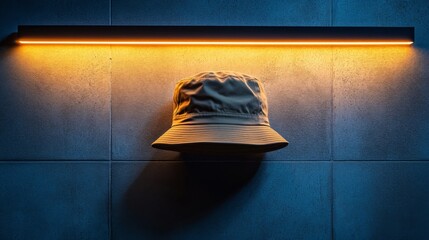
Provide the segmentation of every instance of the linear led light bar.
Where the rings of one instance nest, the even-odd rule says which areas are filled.
[[[66,45],[352,45],[411,45],[414,41],[414,27],[299,27],[253,26],[18,26],[17,43],[22,44],[39,44],[49,45],[53,44]]]

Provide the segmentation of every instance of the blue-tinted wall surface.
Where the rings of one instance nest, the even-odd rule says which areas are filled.
[[[318,26],[415,26],[415,44],[411,47],[307,47],[145,46],[0,46],[0,239],[347,239],[429,239],[429,2],[425,0],[276,0],[184,1],[162,0],[72,0],[2,0],[0,4],[0,39],[7,38],[19,24],[108,25],[221,25]],[[271,126],[291,142],[287,148],[248,159],[203,159],[151,148],[150,144],[171,125],[171,100],[175,82],[184,77],[206,70],[232,70],[254,75],[263,80],[268,96]]]

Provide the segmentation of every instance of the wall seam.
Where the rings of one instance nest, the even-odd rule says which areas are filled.
[[[110,66],[109,64],[110,88],[110,92],[109,96],[110,100],[110,108],[109,123],[110,129],[109,150],[109,169],[108,190],[108,200],[108,208],[109,206],[108,213],[108,228],[109,232],[108,235],[108,239],[112,238],[111,234],[112,232],[112,50],[110,45],[109,47],[110,54],[109,58]]]
[[[330,7],[329,5],[330,11],[330,26],[333,26],[333,15],[332,17],[333,13],[333,0],[330,1]]]
[[[331,151],[330,157],[331,169],[330,177],[331,189],[331,236],[333,240],[334,240],[334,122],[335,118],[334,105],[334,66],[333,68],[334,62],[334,47],[332,47],[331,50],[331,119],[330,130],[331,140],[330,144],[331,146],[330,152]]]
[[[125,160],[127,159],[119,160],[121,159],[113,160],[113,157],[112,160],[90,160],[92,159],[85,160],[71,160],[73,159],[65,160],[57,160],[53,159],[39,160],[36,159],[32,160],[31,159],[25,160],[16,159],[6,160],[0,160],[0,164],[21,164],[44,163],[51,163],[55,164],[64,163],[90,163],[94,164],[99,163],[106,163],[113,162],[111,163],[134,162],[147,162],[151,161],[160,162],[178,162],[178,160]],[[261,162],[275,162],[282,163],[280,162],[291,163],[327,163],[331,162],[340,163],[338,162],[347,163],[393,163],[391,164],[400,163],[413,163],[429,164],[429,159],[400,160],[392,159],[374,159],[358,160],[354,160],[336,159],[335,161],[327,160],[264,160]],[[239,160],[234,161],[228,160],[223,160],[203,161],[196,160],[191,162],[242,162]]]
[[[331,162],[331,160],[263,160],[260,162],[264,163],[269,162],[280,163],[284,162],[285,163],[327,163]],[[116,159],[117,160],[112,160],[112,162],[158,162],[162,163],[167,162],[181,162],[178,160],[164,160],[160,159],[156,160],[142,160]],[[215,163],[224,162],[242,162],[242,160],[187,160],[187,162],[205,162],[203,163],[210,162],[217,162]],[[256,161],[258,160],[245,160],[248,162]]]
[[[110,153],[109,162],[109,186],[108,197],[109,201],[108,208],[109,206],[108,213],[108,232],[108,240],[112,239],[112,48],[113,47],[109,46],[110,55],[109,58],[110,66],[109,66],[110,88],[110,114],[109,118],[110,118],[109,122],[110,128],[110,144],[109,149]],[[109,25],[112,25],[112,0],[109,0]]]
[[[112,47],[110,44],[109,49],[109,60],[110,66],[109,64],[110,90],[110,114],[109,119],[110,131],[109,150],[110,154],[109,159],[109,176],[108,183],[109,181],[108,192],[108,208],[109,206],[108,213],[108,239],[111,240],[112,238],[112,151],[113,153],[112,146],[112,93]],[[112,0],[109,0],[109,24],[111,27],[112,23]]]
[[[109,0],[109,25],[112,25],[112,0]]]
[[[335,48],[331,46],[331,67],[330,71],[331,83],[331,111],[330,116],[331,114],[330,129],[331,140],[330,144],[331,146],[330,153],[331,151],[330,158],[330,163],[331,167],[330,172],[330,184],[331,192],[330,190],[331,198],[331,202],[330,200],[331,206],[330,205],[331,211],[331,217],[330,221],[331,225],[331,239],[333,240],[335,239],[334,222],[334,119],[335,121],[334,114],[335,114],[334,109],[334,60],[334,54]],[[330,23],[331,27],[333,26],[334,4],[334,0],[330,0]]]

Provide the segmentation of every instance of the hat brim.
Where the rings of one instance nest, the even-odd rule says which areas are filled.
[[[201,124],[197,125],[181,125],[173,126],[168,130],[152,144],[152,147],[160,149],[182,152],[203,153],[209,152],[218,153],[258,153],[272,151],[288,146],[288,142],[274,130],[270,126],[256,125],[240,125],[218,124]]]

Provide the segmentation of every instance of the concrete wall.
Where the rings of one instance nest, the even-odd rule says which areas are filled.
[[[184,47],[36,46],[0,47],[0,239],[140,239],[144,238],[217,239],[427,239],[429,234],[429,87],[429,3],[425,0],[377,0],[207,1],[172,1],[105,0],[87,1],[9,0],[0,2],[0,39],[15,31],[18,24],[159,25],[271,25],[316,26],[415,26],[416,40],[414,47]],[[201,71],[226,69],[254,75],[265,81],[269,101],[271,125],[291,142],[287,148],[266,154],[262,162],[212,161],[185,162],[178,153],[151,149],[150,144],[170,126],[172,93],[175,81]]]

